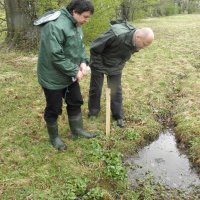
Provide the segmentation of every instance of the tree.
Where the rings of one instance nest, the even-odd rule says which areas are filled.
[[[3,33],[8,29],[5,28],[6,26],[5,11],[4,13],[5,8],[4,7],[3,0],[0,0],[0,36],[2,36],[2,32]]]
[[[188,14],[194,13],[195,12],[199,12],[200,5],[200,1],[198,0],[189,0],[188,10]]]
[[[5,8],[7,25],[7,36],[5,41],[8,43],[10,48],[15,47],[26,49],[30,49],[35,46],[37,38],[37,29],[33,27],[33,21],[36,17],[35,9],[33,0],[4,0],[4,4]]]
[[[139,18],[142,18],[148,16],[152,16],[153,14],[153,9],[159,2],[159,0],[123,0],[121,6],[121,11],[122,17],[127,19],[132,20]]]

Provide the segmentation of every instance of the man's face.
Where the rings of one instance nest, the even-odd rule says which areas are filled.
[[[77,22],[78,26],[82,26],[84,24],[88,22],[91,15],[91,12],[90,11],[86,11],[80,14],[75,11],[73,11],[73,16],[74,18]]]
[[[135,44],[138,49],[138,50],[148,47],[152,42],[152,40],[148,38],[146,38],[136,37]]]
[[[151,29],[148,28],[144,28],[140,30],[139,29],[137,30],[136,31],[133,37],[133,39],[134,43],[138,50],[148,47],[150,45],[154,39],[154,35]]]

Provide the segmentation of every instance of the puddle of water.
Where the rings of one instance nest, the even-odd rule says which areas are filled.
[[[129,180],[132,185],[136,185],[138,179],[142,179],[146,177],[149,173],[155,178],[155,182],[163,184],[168,187],[173,188],[182,189],[186,189],[195,186],[200,187],[200,179],[195,171],[191,169],[190,163],[186,155],[182,154],[178,149],[176,144],[176,140],[172,131],[171,130],[167,130],[162,133],[158,139],[149,145],[144,148],[134,157],[129,158],[128,161],[133,164],[137,168],[128,170],[128,174]]]

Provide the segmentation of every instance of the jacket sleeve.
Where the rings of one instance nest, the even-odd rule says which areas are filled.
[[[45,37],[46,43],[46,53],[49,55],[47,55],[50,59],[51,63],[55,66],[55,68],[64,74],[71,77],[75,77],[78,72],[79,68],[79,66],[71,62],[70,58],[66,57],[64,53],[64,50],[62,45],[64,40],[64,37],[62,33],[62,30],[59,29],[55,26],[50,23],[49,22],[46,28],[48,29],[46,35],[45,33],[46,39]]]
[[[90,65],[92,66],[94,65],[103,66],[103,62],[102,53],[103,53],[105,48],[106,48],[111,44],[115,37],[115,36],[111,30],[103,34],[95,40],[92,43],[90,49],[90,55],[91,53],[90,61]]]
[[[86,63],[88,66],[89,62],[89,59],[86,54],[86,51],[85,46],[86,45],[82,44],[82,52],[81,59],[81,63]]]
[[[83,28],[79,27],[80,34],[82,39],[82,44],[81,49],[82,47],[81,53],[82,51],[81,56],[81,63],[86,63],[88,65],[89,64],[89,60],[86,53],[86,49],[84,43],[83,44],[83,39],[84,35],[83,34],[82,29]]]

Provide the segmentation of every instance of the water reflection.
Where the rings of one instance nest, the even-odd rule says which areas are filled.
[[[200,180],[196,172],[191,169],[190,163],[186,155],[180,153],[177,147],[175,138],[171,130],[167,130],[162,133],[158,139],[152,143],[141,150],[136,156],[129,159],[129,163],[130,162],[137,166],[134,170],[129,168],[128,172],[129,180],[133,185],[137,183],[137,179],[145,178],[148,173],[152,174],[155,179],[155,181],[163,184],[169,187],[173,188],[184,189],[189,188],[192,186],[200,186]]]

